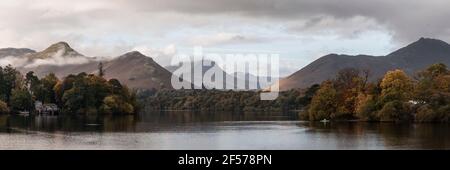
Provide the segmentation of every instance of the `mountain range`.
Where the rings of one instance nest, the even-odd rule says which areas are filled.
[[[217,69],[215,73],[220,72],[223,76],[222,83],[223,81],[223,87],[232,87],[237,88],[237,82],[240,81],[245,82],[245,89],[262,89],[271,85],[266,82],[268,81],[259,81],[257,80],[263,79],[267,79],[271,80],[270,77],[261,76],[257,76],[249,73],[240,72],[228,73],[225,71],[213,61],[203,60],[199,61],[193,61],[190,63],[191,67],[191,72],[194,73],[194,69],[192,68],[198,68],[202,67],[202,74],[200,75],[191,75],[190,79],[187,81],[194,82],[194,79],[203,79],[203,78],[208,70]],[[182,66],[178,65],[171,65],[165,67],[168,71],[172,72],[172,73],[177,70]],[[233,82],[225,81],[230,79],[234,79],[234,85]],[[210,87],[214,87],[214,85],[210,85]],[[211,63],[206,66],[208,64],[203,64],[206,63]],[[215,78],[216,77],[211,78],[214,80]],[[209,85],[207,84],[206,84],[207,87]],[[205,86],[205,84],[201,85]],[[256,87],[253,86],[256,85]]]
[[[369,80],[374,81],[381,78],[387,71],[397,69],[402,69],[408,74],[412,76],[419,71],[424,69],[432,64],[438,63],[442,63],[450,66],[450,45],[443,41],[435,39],[425,38],[420,38],[419,40],[404,47],[385,56],[379,56],[359,55],[355,56],[347,55],[329,54],[318,59],[291,75],[279,81],[280,90],[287,90],[297,88],[306,88],[314,84],[319,84],[326,80],[334,78],[339,71],[346,68],[354,68],[362,70],[369,70]]]
[[[0,60],[3,65],[7,61],[23,73],[30,71],[33,71],[37,76],[41,77],[54,72],[60,79],[70,74],[77,74],[83,72],[94,74],[98,72],[99,63],[102,63],[105,74],[105,79],[116,78],[131,88],[138,89],[171,89],[172,87],[170,82],[172,74],[153,60],[153,59],[136,51],[130,52],[117,57],[111,58],[87,57],[71,48],[66,42],[58,42],[39,52],[28,49],[16,49],[12,48],[0,49]]]
[[[105,78],[116,78],[131,88],[138,89],[172,89],[171,82],[172,71],[176,70],[179,66],[168,66],[165,68],[161,66],[151,58],[136,51],[129,52],[119,56],[110,58],[100,57],[89,57],[82,54],[71,48],[70,45],[64,42],[58,42],[39,52],[25,48],[8,48],[0,49],[0,65],[10,64],[23,73],[33,71],[40,77],[44,76],[50,73],[55,73],[58,77],[62,78],[70,74],[77,74],[83,72],[94,74],[98,73],[98,67],[101,62],[105,73]],[[356,68],[362,70],[369,70],[370,74],[369,79],[373,81],[380,79],[387,71],[395,69],[401,69],[412,75],[432,64],[437,63],[443,63],[450,66],[450,45],[443,41],[435,39],[425,38],[420,38],[419,40],[387,55],[383,56],[357,55],[358,56],[331,54],[321,57],[293,74],[280,80],[279,83],[281,90],[286,90],[298,88],[306,88],[314,84],[318,84],[325,80],[334,78],[339,71],[346,68]],[[249,83],[248,77],[253,75],[241,73],[235,73],[237,79],[247,79],[245,83]],[[207,67],[203,67],[204,72],[215,65]],[[231,74],[227,74],[223,70],[225,77],[232,76]],[[257,88],[262,88],[270,85],[261,85]],[[202,63],[192,63],[192,65],[197,65]]]

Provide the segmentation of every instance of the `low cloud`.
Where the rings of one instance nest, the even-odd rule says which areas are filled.
[[[330,16],[316,16],[302,22],[297,22],[289,24],[287,30],[291,32],[300,34],[305,35],[309,35],[334,36],[340,38],[357,38],[363,33],[370,31],[377,31],[381,30],[389,33],[388,29],[382,25],[372,18],[367,17],[363,16],[356,16],[349,18],[337,18]]]
[[[233,33],[225,33],[221,33],[213,34],[196,36],[190,39],[189,41],[191,45],[196,46],[209,46],[220,45],[235,44],[252,43],[265,42],[266,39],[262,37],[258,37],[249,35],[244,35]]]
[[[17,67],[22,67],[24,66],[28,63],[28,59],[22,57],[12,56],[6,56],[8,57],[4,57],[0,58],[0,66],[5,67],[3,66],[11,65]]]
[[[165,47],[161,48],[153,48],[145,45],[137,46],[133,48],[133,51],[138,51],[150,57],[156,61],[159,64],[163,66],[167,66],[170,65],[172,57],[176,55],[177,53],[177,49],[175,45],[174,44],[170,44]]]
[[[0,66],[2,66],[11,65],[15,67],[32,68],[37,67],[43,65],[52,65],[56,66],[73,65],[83,64],[96,60],[102,60],[105,58],[93,58],[82,56],[65,56],[64,54],[65,50],[60,50],[50,57],[41,59],[42,58],[28,58],[28,56],[10,56],[4,57],[0,59]]]
[[[93,60],[89,58],[84,56],[64,56],[65,51],[64,50],[60,50],[51,57],[42,59],[34,59],[29,63],[28,63],[22,67],[29,68],[31,68],[43,65],[53,65],[58,66],[71,65],[75,65],[84,64],[89,62]]]

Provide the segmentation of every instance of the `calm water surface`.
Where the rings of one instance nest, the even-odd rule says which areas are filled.
[[[160,112],[156,113],[148,113],[137,116],[104,117],[96,116],[92,117],[54,116],[29,117],[0,115],[0,149],[162,149],[166,150],[177,149],[251,149],[387,149],[450,149],[450,126],[446,124],[403,124],[348,122],[314,123],[298,121],[295,114],[259,113],[200,113],[178,112]]]

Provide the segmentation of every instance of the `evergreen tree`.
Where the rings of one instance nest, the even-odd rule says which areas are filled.
[[[103,69],[103,64],[101,61],[98,66],[98,76],[103,77],[105,74],[104,67]]]

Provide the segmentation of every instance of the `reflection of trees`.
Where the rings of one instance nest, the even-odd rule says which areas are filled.
[[[347,134],[360,135],[364,134],[367,130],[373,129],[374,124],[365,122],[331,122],[327,123],[317,122],[304,122],[303,125],[306,125],[316,130],[320,130],[322,132],[328,133]]]
[[[92,131],[101,132],[131,132],[138,131],[159,130],[171,127],[178,124],[201,123],[215,122],[232,121],[263,121],[286,120],[294,120],[297,114],[286,114],[266,112],[244,112],[240,113],[236,112],[206,112],[178,111],[168,111],[164,112],[158,111],[149,111],[136,115],[119,116],[107,115],[103,116],[97,115],[88,115],[84,116],[76,115],[46,116],[33,116],[27,117],[11,115],[7,118],[3,118],[4,122],[9,122],[10,126],[26,130],[53,132],[59,131],[76,132]],[[8,125],[2,125],[5,127]]]
[[[6,131],[8,129],[6,129],[8,125],[8,116],[6,115],[0,115],[0,132]]]
[[[147,111],[139,116],[142,121],[148,123],[188,123],[211,122],[236,121],[265,121],[288,120],[297,120],[297,114],[293,113],[266,112],[223,112],[195,111]]]
[[[110,116],[104,117],[103,122],[103,130],[107,132],[116,131],[120,131],[122,132],[127,131],[125,132],[135,131],[136,120],[136,116],[130,115],[126,116]]]
[[[335,142],[338,148],[356,148],[360,146],[364,149],[371,148],[370,144],[377,145],[381,145],[388,149],[448,149],[450,146],[450,125],[446,124],[406,124],[384,123],[349,122],[333,122],[324,124],[319,122],[300,122],[298,126],[303,127],[308,126],[309,130],[305,132],[315,137],[332,142]]]
[[[33,123],[31,122],[35,119],[29,117],[15,116],[11,115],[6,118],[7,120],[7,125],[5,125],[9,128],[16,128],[27,129],[31,129],[28,127],[30,127],[29,125]]]
[[[368,144],[367,138],[368,137],[364,135],[373,128],[373,124],[362,122],[331,122],[327,123],[315,122],[302,122],[298,125],[303,127],[306,126],[311,128],[305,132],[309,134],[307,135],[311,135],[314,139],[318,139],[323,140],[317,142],[333,143],[337,149],[345,149],[349,148],[356,149],[359,147],[365,148],[369,147]]]
[[[1,116],[0,121],[5,118],[5,126],[0,123],[0,127],[10,127],[22,129],[26,130],[51,132],[60,131],[74,132],[89,131],[107,132],[116,131],[134,131],[136,123],[135,116],[131,115],[123,116],[97,116],[99,115],[91,116],[77,116],[73,115],[63,116],[29,116],[31,117],[15,116],[14,115],[6,117]]]
[[[49,132],[58,131],[75,131],[80,130],[79,126],[75,126],[81,124],[75,119],[74,119],[67,117],[45,116],[26,116],[28,117],[18,116],[13,115],[8,117],[9,125],[10,127],[22,129],[26,130],[39,131],[45,131]]]
[[[408,124],[383,123],[380,123],[378,127],[375,132],[380,134],[382,141],[387,148],[391,148],[391,149],[400,147],[404,147],[408,146],[410,141],[413,140],[413,136],[414,130],[416,130],[412,125]]]
[[[380,127],[380,134],[382,134],[384,141],[387,146],[391,146],[394,148],[407,148],[430,149],[445,149],[450,147],[450,137],[449,133],[450,131],[450,126],[447,124],[421,124],[405,125],[387,124]]]

